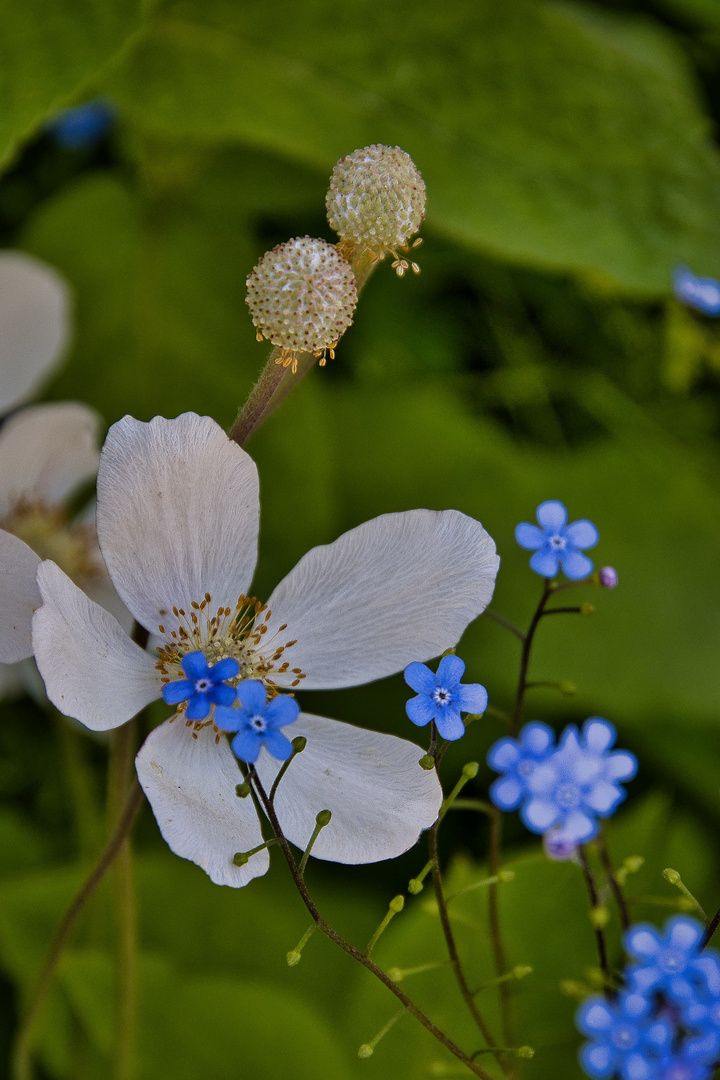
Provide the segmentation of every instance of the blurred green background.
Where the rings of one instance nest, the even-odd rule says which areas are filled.
[[[593,5],[520,0],[246,1],[9,0],[0,9],[0,242],[32,252],[62,270],[75,291],[76,332],[69,358],[44,397],[89,401],[111,423],[128,411],[142,419],[194,409],[229,425],[265,361],[244,304],[244,279],[267,247],[305,233],[334,239],[323,217],[326,184],[336,158],[371,142],[398,144],[413,156],[429,188],[420,276],[398,280],[384,263],[368,284],[334,362],[310,374],[249,446],[260,468],[264,512],[256,593],[263,597],[307,549],[378,513],[421,506],[459,509],[483,520],[503,558],[493,609],[525,626],[541,589],[512,533],[543,499],[558,498],[601,530],[595,564],[616,566],[621,584],[614,593],[582,592],[598,609],[590,619],[555,619],[541,629],[531,675],[576,682],[574,698],[535,690],[526,714],[556,725],[606,715],[641,761],[640,775],[609,833],[615,855],[644,854],[647,865],[630,883],[634,917],[659,918],[677,898],[659,872],[674,865],[709,911],[720,904],[717,833],[720,822],[720,326],[674,301],[670,277],[677,264],[720,277],[720,4],[715,0],[612,0]],[[405,1017],[366,1062],[355,1055],[395,1011],[394,998],[317,936],[292,971],[284,962],[308,923],[280,865],[240,893],[212,886],[200,870],[167,851],[146,808],[137,829],[142,985],[136,1080],[320,1078],[386,1080],[466,1075]],[[104,837],[104,744],[55,721],[35,704],[4,704],[0,733],[0,1053],[4,1056],[53,928]],[[547,862],[512,819],[506,828],[518,876],[501,893],[510,961],[536,967],[514,991],[520,1041],[538,1049],[521,1073],[532,1080],[579,1078],[572,1001],[558,987],[596,963],[579,870]],[[41,1029],[39,1078],[91,1080],[107,1075],[113,1028],[112,892],[103,890],[74,936]],[[312,864],[311,882],[343,931],[363,943],[426,857],[422,846],[395,863],[355,869]],[[409,736],[400,677],[354,691],[301,695],[306,709]],[[483,618],[469,629],[459,651],[498,709],[509,706],[517,676],[518,642],[499,626]],[[377,949],[380,963],[411,966],[442,958],[437,916],[425,893],[409,904]],[[97,95],[113,101],[118,121],[98,145],[76,150],[60,147],[44,125],[59,110]],[[471,814],[449,818],[442,847],[453,882],[482,879],[487,834]],[[446,970],[406,982],[465,1048],[478,1047]],[[477,983],[491,977],[483,890],[458,903],[458,929]],[[502,726],[488,716],[447,754],[448,783],[469,758],[481,760]],[[467,792],[483,797],[490,777],[484,766]]]

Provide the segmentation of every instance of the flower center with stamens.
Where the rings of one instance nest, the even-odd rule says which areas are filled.
[[[554,535],[549,539],[550,546],[557,550],[563,550],[566,546],[566,541],[565,537],[558,535]]]
[[[69,522],[63,508],[49,507],[38,501],[20,500],[13,506],[5,519],[0,521],[0,527],[20,538],[42,559],[49,559],[56,563],[75,582],[96,576],[100,572],[94,527],[88,522],[76,523]]]
[[[257,732],[260,733],[265,732],[267,728],[267,723],[263,716],[259,715],[254,715],[249,722],[251,727]]]
[[[239,668],[237,675],[227,680],[228,685],[235,686],[242,681],[250,679],[263,681],[270,698],[278,693],[276,678],[284,675],[294,689],[306,677],[299,667],[293,667],[288,652],[296,642],[285,638],[286,623],[271,633],[267,627],[272,612],[256,598],[241,595],[233,606],[226,605],[214,606],[211,595],[207,592],[201,601],[192,601],[187,608],[172,608],[173,622],[159,625],[158,632],[164,640],[158,650],[157,668],[161,673],[165,684],[186,677],[182,665],[183,658],[194,652],[202,653],[210,667],[227,658],[235,659]],[[203,674],[194,685],[197,692],[205,692],[208,688],[198,685],[206,678]]]
[[[435,703],[443,707],[448,705],[452,701],[452,696],[448,690],[444,688],[436,688],[432,694],[432,698]]]

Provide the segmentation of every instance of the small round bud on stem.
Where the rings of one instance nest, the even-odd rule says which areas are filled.
[[[515,877],[515,871],[510,869],[499,869],[497,876],[498,883],[507,883],[512,881]]]
[[[591,923],[595,929],[600,930],[604,929],[610,920],[610,911],[605,907],[599,906],[591,909],[590,914],[590,919]]]
[[[366,1059],[370,1057],[374,1054],[374,1049],[371,1045],[366,1043],[361,1045],[358,1049],[358,1057],[361,1059]]]
[[[408,252],[408,241],[419,229],[424,218],[426,191],[422,177],[410,156],[398,147],[374,144],[343,157],[334,167],[326,200],[328,221],[341,237],[341,248],[366,250],[377,261],[389,254],[393,256],[393,267],[400,277],[411,267],[417,274],[419,267],[398,254],[398,248]]]
[[[302,752],[305,748],[307,744],[307,738],[304,736],[297,736],[292,740],[292,744],[293,750],[296,754]]]
[[[432,770],[435,766],[435,759],[429,754],[425,754],[419,761],[420,767],[427,771]]]
[[[580,606],[580,614],[584,616],[588,616],[593,614],[595,610],[595,606],[592,604],[587,602],[583,602]]]
[[[266,338],[282,349],[277,363],[296,371],[298,354],[303,351],[319,357],[321,366],[325,365],[327,353],[333,358],[336,343],[351,323],[357,300],[357,288],[352,268],[336,247],[322,240],[305,237],[291,240],[265,254],[247,279],[247,302],[259,339]]]
[[[558,684],[558,688],[561,694],[565,696],[574,696],[577,692],[577,687],[574,682],[567,680],[561,680]]]
[[[316,822],[318,826],[322,827],[326,827],[330,823],[332,816],[332,811],[326,809],[319,812],[316,816]]]
[[[479,766],[478,762],[467,762],[463,768],[462,775],[467,779],[474,779],[477,775],[479,770]]]
[[[529,965],[516,965],[513,969],[513,975],[515,979],[521,979],[528,976],[533,972],[533,968]]]
[[[534,1057],[535,1052],[533,1048],[527,1045],[518,1048],[516,1052],[518,1058],[526,1059],[530,1059]]]
[[[286,961],[288,966],[292,967],[298,965],[302,957],[301,953],[296,949],[289,951],[286,955]]]
[[[236,785],[235,793],[238,798],[246,798],[250,794],[251,788],[250,782],[246,782]]]
[[[662,875],[669,883],[676,886],[681,883],[681,876],[678,871],[671,868],[667,868],[663,870]]]
[[[249,860],[248,854],[244,852],[239,852],[234,854],[233,859],[234,865],[240,867],[246,865]]]
[[[390,901],[389,906],[389,910],[395,913],[398,913],[402,911],[404,907],[404,896],[401,894],[399,894]]]
[[[600,569],[599,574],[599,582],[602,587],[609,589],[615,588],[618,584],[619,579],[617,571],[612,566],[607,566]]]
[[[423,890],[424,886],[423,882],[422,882],[416,878],[412,878],[408,883],[408,892],[412,895],[417,895]]]

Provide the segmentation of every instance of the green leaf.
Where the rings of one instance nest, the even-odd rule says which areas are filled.
[[[35,133],[41,123],[60,108],[72,104],[79,95],[87,94],[93,83],[141,25],[142,0],[7,0],[0,8],[0,163],[8,162],[22,141]]]
[[[659,294],[669,292],[671,268],[684,260],[698,272],[719,273],[720,163],[680,51],[658,25],[549,2],[452,0],[440,11],[428,0],[408,6],[393,0],[373,15],[373,34],[368,34],[366,4],[353,0],[338,10],[327,2],[238,5],[217,0],[162,4],[150,26],[106,83],[132,125],[144,132],[206,144],[239,140],[329,171],[337,157],[369,142],[399,143],[413,155],[427,180],[430,227],[466,245],[516,261],[583,274],[627,290]]]

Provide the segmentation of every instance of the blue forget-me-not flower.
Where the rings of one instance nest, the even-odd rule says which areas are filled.
[[[165,683],[162,689],[162,697],[167,704],[176,705],[187,702],[184,712],[187,719],[195,721],[205,720],[209,716],[212,706],[229,706],[235,699],[235,690],[226,682],[239,674],[240,666],[236,658],[226,657],[210,667],[203,652],[198,650],[187,653],[179,662],[186,678]]]
[[[720,316],[720,281],[710,277],[699,277],[694,274],[686,267],[681,266],[675,269],[673,276],[673,284],[675,295],[680,301],[704,314],[711,316]]]
[[[522,820],[531,831],[542,835],[553,829],[558,839],[578,844],[592,840],[599,830],[598,818],[610,816],[626,795],[618,782],[632,778],[637,770],[637,760],[631,753],[624,751],[610,752],[616,738],[615,728],[607,721],[598,717],[587,720],[581,734],[573,724],[564,729],[558,748],[552,751],[547,734],[540,725],[527,725],[530,731],[522,730],[517,745],[517,758],[508,739],[501,740],[492,747],[488,755],[489,764],[508,773],[507,780],[491,787],[491,800],[502,809],[513,809],[519,806]],[[522,744],[534,741],[547,751],[533,759],[526,751],[521,751]],[[519,766],[524,766],[523,774],[519,774]]]
[[[538,526],[523,521],[515,528],[515,539],[523,549],[535,551],[530,560],[530,567],[541,576],[548,579],[556,577],[560,567],[570,580],[579,580],[588,576],[593,570],[593,562],[581,552],[596,545],[599,538],[598,530],[593,523],[587,520],[579,520],[568,525],[566,507],[556,499],[541,503],[536,512]]]
[[[405,681],[418,695],[406,702],[406,711],[410,720],[418,726],[424,726],[434,720],[441,737],[449,741],[460,739],[466,730],[460,713],[482,714],[485,710],[488,702],[487,692],[481,684],[461,684],[461,679],[465,670],[465,663],[457,655],[448,655],[442,658],[435,673],[425,664],[418,662],[410,663],[404,670]]]
[[[490,768],[505,775],[494,781],[490,789],[490,796],[495,805],[506,811],[516,810],[528,792],[528,779],[537,766],[548,759],[555,749],[555,733],[548,725],[540,722],[526,724],[521,730],[518,739],[505,737],[494,743],[487,755],[487,761]]]
[[[292,742],[279,730],[296,721],[300,713],[300,707],[294,698],[280,694],[268,702],[266,687],[258,680],[245,680],[236,687],[236,694],[239,707],[220,707],[215,709],[214,720],[217,727],[226,732],[237,732],[231,743],[231,747],[236,756],[249,764],[256,763],[263,743],[271,755],[278,760],[285,761],[293,754]]]
[[[115,119],[115,110],[106,99],[97,98],[72,108],[63,110],[51,119],[47,126],[49,132],[58,144],[68,150],[78,150],[96,145],[110,129]]]
[[[648,995],[662,991],[672,1003],[682,1004],[697,999],[698,990],[708,986],[709,980],[716,980],[718,955],[710,951],[700,952],[705,931],[698,920],[678,914],[667,921],[663,935],[652,924],[637,924],[627,931],[624,938],[625,949],[636,962],[626,972],[629,985],[637,992]]]
[[[674,1030],[670,1023],[654,1018],[651,1001],[636,993],[622,993],[612,1003],[598,996],[589,997],[581,1006],[576,1015],[577,1026],[591,1041],[584,1044],[580,1051],[580,1062],[585,1073],[593,1080],[607,1080],[618,1075],[623,1080],[656,1080],[660,1061],[670,1048]]]

